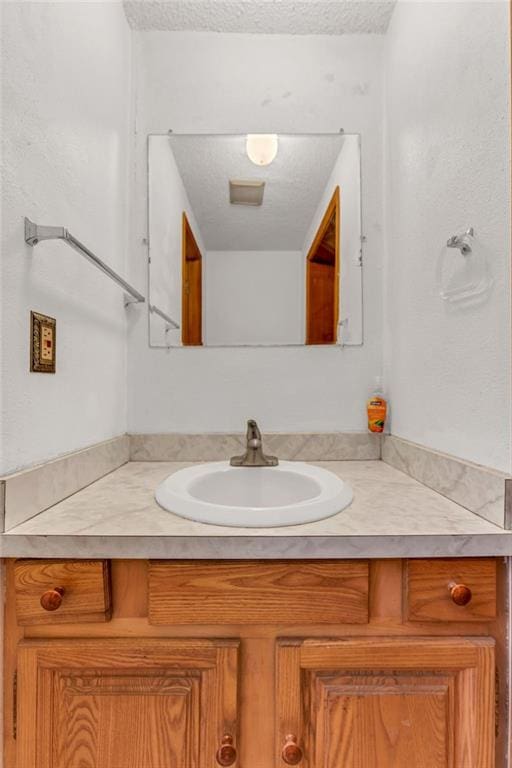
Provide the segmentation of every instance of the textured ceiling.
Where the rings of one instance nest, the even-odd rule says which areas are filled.
[[[193,136],[153,137],[152,140],[168,141],[173,153],[207,250],[300,250],[324,189],[343,144],[343,137],[338,135],[301,136],[280,135],[277,158],[267,167],[257,167],[248,159],[245,148],[245,136]],[[231,205],[229,201],[229,179],[253,179],[266,181],[263,205],[259,207]]]
[[[396,0],[192,0],[124,0],[125,13],[131,27],[138,30],[182,31],[207,31],[231,33],[292,34],[300,35],[313,34],[335,35],[346,34],[384,34],[387,30]]]

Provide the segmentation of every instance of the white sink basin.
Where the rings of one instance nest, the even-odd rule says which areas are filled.
[[[231,467],[228,462],[216,462],[189,467],[172,474],[157,487],[154,498],[165,509],[179,516],[200,522],[219,525],[256,528],[295,525],[321,520],[339,512],[351,503],[353,496],[351,488],[332,472],[306,463],[281,461],[277,467]]]

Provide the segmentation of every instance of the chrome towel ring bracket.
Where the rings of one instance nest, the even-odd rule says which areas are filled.
[[[469,255],[472,251],[472,247],[470,243],[470,239],[474,237],[474,230],[472,226],[465,232],[459,235],[455,235],[448,239],[447,243],[447,247],[451,248],[455,248],[459,249],[464,256]]]

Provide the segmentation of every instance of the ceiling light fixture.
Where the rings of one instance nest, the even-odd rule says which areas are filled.
[[[249,158],[255,165],[262,166],[267,166],[275,159],[278,149],[278,136],[275,134],[247,134],[246,151]]]

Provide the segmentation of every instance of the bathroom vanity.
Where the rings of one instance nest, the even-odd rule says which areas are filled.
[[[499,660],[502,656],[503,565],[496,558],[440,559],[274,560],[131,560],[21,559],[7,561],[5,728],[6,766],[22,768],[97,766],[104,768],[210,768],[235,765],[241,768],[371,766],[382,768],[492,768],[500,725]]]
[[[208,525],[181,518],[161,508],[154,499],[155,488],[186,462],[132,461],[9,530],[0,537],[6,570],[4,733],[6,768],[218,768],[285,768],[288,764],[312,768],[412,768],[501,768],[508,742],[507,642],[508,582],[506,557],[512,550],[512,535],[380,460],[316,462],[345,479],[355,493],[352,505],[337,515],[307,525],[252,529]],[[15,516],[20,480],[7,481],[8,513]]]

